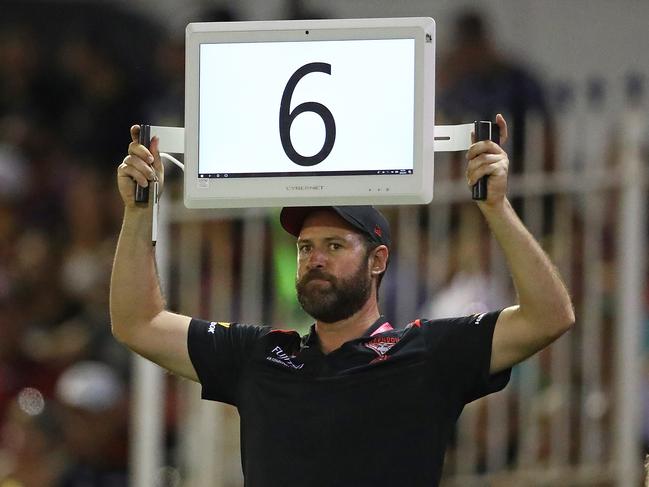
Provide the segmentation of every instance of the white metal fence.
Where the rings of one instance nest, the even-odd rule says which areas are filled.
[[[638,486],[642,470],[641,421],[642,329],[648,313],[643,300],[648,288],[646,259],[647,181],[647,110],[637,97],[624,109],[611,110],[604,99],[590,101],[578,95],[571,104],[555,107],[553,144],[542,143],[549,132],[539,117],[530,113],[525,128],[525,153],[521,160],[512,160],[509,194],[524,222],[552,257],[573,295],[577,317],[576,327],[546,350],[514,368],[510,385],[502,392],[468,405],[458,424],[456,438],[448,452],[443,483],[447,486],[574,485]],[[168,236],[161,236],[157,257],[171,303],[182,313],[218,320],[305,327],[309,319],[297,310],[286,283],[292,273],[292,240],[277,229],[277,213],[259,210],[188,212],[176,203],[162,207]],[[393,323],[404,324],[417,317],[467,314],[512,303],[514,298],[505,262],[464,185],[463,155],[435,155],[435,198],[430,206],[385,208],[393,227],[394,256],[382,288],[381,304]],[[181,426],[173,463],[181,466],[174,485],[197,487],[242,485],[238,446],[238,418],[234,408],[200,400],[198,386],[180,381],[176,389]],[[160,432],[153,425],[138,434],[140,448],[134,451],[135,485],[162,485],[145,467],[155,462],[150,450],[159,451]],[[136,380],[141,414],[150,415],[163,385],[142,393]],[[139,381],[159,373],[140,365]],[[547,160],[556,160],[554,167],[547,167]],[[553,155],[543,152],[554,146]]]

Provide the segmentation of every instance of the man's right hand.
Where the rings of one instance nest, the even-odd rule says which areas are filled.
[[[130,130],[132,140],[128,148],[128,154],[123,161],[118,167],[117,174],[117,178],[118,186],[121,196],[126,207],[135,207],[135,188],[134,181],[141,186],[145,187],[157,177],[159,184],[159,192],[161,192],[164,179],[164,170],[158,149],[159,141],[157,137],[152,138],[149,150],[138,142],[140,129],[139,125],[133,125]]]

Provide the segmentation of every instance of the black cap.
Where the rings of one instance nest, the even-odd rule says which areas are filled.
[[[370,241],[390,247],[391,243],[390,228],[388,223],[384,216],[376,209],[372,206],[316,206],[312,207],[286,207],[282,209],[280,216],[280,222],[283,228],[289,233],[298,237],[304,221],[311,212],[322,210],[329,210],[333,211],[359,231],[368,237]]]

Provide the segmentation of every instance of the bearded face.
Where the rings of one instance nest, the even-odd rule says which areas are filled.
[[[333,323],[348,318],[361,309],[371,295],[371,275],[369,269],[369,262],[367,258],[360,261],[357,269],[349,275],[336,277],[318,268],[311,269],[295,281],[298,300],[304,310],[315,319],[327,323]]]

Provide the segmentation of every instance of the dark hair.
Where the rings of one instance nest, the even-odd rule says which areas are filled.
[[[477,11],[473,10],[467,10],[458,16],[455,22],[455,41],[458,43],[467,43],[474,44],[480,42],[484,42],[489,36],[488,29],[484,19],[484,15]]]

